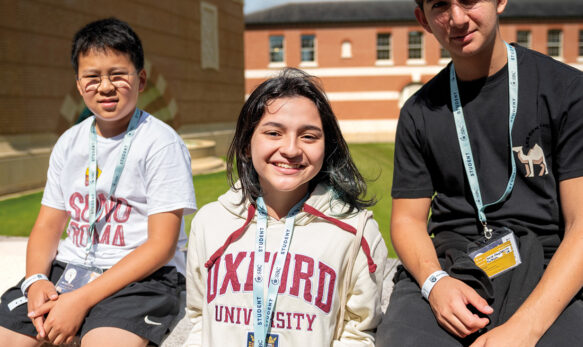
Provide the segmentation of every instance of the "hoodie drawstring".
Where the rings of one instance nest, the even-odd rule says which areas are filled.
[[[328,216],[324,214],[308,204],[304,204],[304,211],[313,215],[319,217],[328,221],[332,223],[342,229],[356,235],[357,230],[352,226],[337,219]],[[361,246],[367,258],[368,267],[370,273],[375,273],[377,266],[372,258],[369,245],[364,236],[361,241]]]
[[[250,204],[248,209],[246,221],[242,227],[234,231],[227,239],[223,245],[216,251],[213,254],[204,265],[207,269],[211,268],[218,258],[220,258],[228,246],[233,242],[239,239],[243,234],[255,215],[256,209],[254,205]],[[307,204],[304,204],[303,211],[330,222],[340,228],[353,234],[356,234],[356,229],[352,226],[332,217],[327,216],[313,207]],[[361,246],[367,258],[368,267],[370,273],[375,273],[377,266],[372,258],[369,245],[364,236],[361,241]]]
[[[204,265],[209,270],[215,262],[224,252],[229,245],[233,242],[239,239],[243,234],[248,225],[249,225],[255,214],[256,209],[254,205],[250,204],[248,208],[247,217],[245,222],[242,227],[236,230],[228,237],[223,246],[218,249],[209,259]]]

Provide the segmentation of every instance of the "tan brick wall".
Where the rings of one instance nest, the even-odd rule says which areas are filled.
[[[98,1],[28,0],[0,0],[0,195],[44,185],[49,152],[57,137],[75,121],[84,106],[75,86],[75,78],[70,61],[71,40],[76,31],[92,20],[113,16],[128,22],[139,35],[143,44],[148,74],[148,85],[137,104],[172,125],[186,138],[209,138],[218,142],[216,154],[223,155],[244,98],[243,32],[244,24],[241,0],[203,0],[208,4],[216,6],[218,17],[219,69],[201,69],[201,0],[102,0]]]
[[[0,81],[0,135],[11,135],[49,132],[59,134],[71,124],[59,113],[67,94],[77,102],[81,100],[76,93],[74,76],[69,59],[72,35],[82,26],[92,20],[111,16],[115,16],[128,22],[142,39],[146,57],[157,77],[162,76],[166,89],[147,111],[155,111],[174,100],[176,107],[175,118],[167,121],[176,128],[187,125],[234,121],[242,104],[244,92],[243,59],[243,18],[241,1],[228,0],[205,0],[218,7],[220,70],[201,69],[200,34],[200,0],[174,0],[168,3],[152,0],[103,0],[98,2],[47,0],[0,1]]]

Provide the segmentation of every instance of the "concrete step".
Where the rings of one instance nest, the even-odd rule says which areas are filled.
[[[210,157],[206,157],[194,159],[191,160],[191,166],[193,175],[213,173],[223,171],[226,169],[226,163],[220,158],[212,156],[208,156]]]
[[[215,150],[216,145],[215,141],[210,140],[194,139],[184,139],[184,142],[190,153],[192,159],[202,158],[216,155]]]
[[[191,158],[191,167],[193,175],[219,172],[225,170],[226,166],[225,161],[215,156],[215,148],[216,144],[215,141],[199,139],[183,139],[189,151]]]

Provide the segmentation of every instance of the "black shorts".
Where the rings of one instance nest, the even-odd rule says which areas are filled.
[[[159,345],[180,311],[180,293],[184,288],[184,277],[173,267],[166,266],[161,268],[148,277],[140,281],[131,283],[129,285],[98,303],[88,313],[77,334],[81,338],[92,329],[102,327],[115,327],[131,332],[149,340],[153,344]],[[24,279],[15,286],[10,288],[2,295],[0,305],[0,326],[19,333],[31,336],[36,336],[37,332],[32,322],[27,316],[28,307],[25,303],[10,310],[8,304],[23,296],[20,287]],[[53,261],[49,278],[51,282],[56,283],[66,267],[66,262]]]

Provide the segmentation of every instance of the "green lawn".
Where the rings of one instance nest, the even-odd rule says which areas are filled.
[[[42,196],[42,192],[38,192],[16,198],[0,201],[0,235],[11,236],[28,236],[33,226],[40,209],[40,203]]]
[[[392,181],[394,144],[377,143],[373,144],[354,144],[350,145],[351,154],[363,176],[369,181],[369,197],[376,196],[377,204],[372,208],[375,218],[380,225],[380,229],[389,248],[389,256],[396,256],[389,242],[389,223],[391,206],[390,189]],[[15,236],[28,236],[39,210],[42,193],[35,193],[16,198],[0,201],[0,235]],[[228,189],[225,172],[195,176],[194,181],[197,203],[199,207],[215,200]],[[193,216],[191,215],[185,218],[185,225],[189,226]]]

